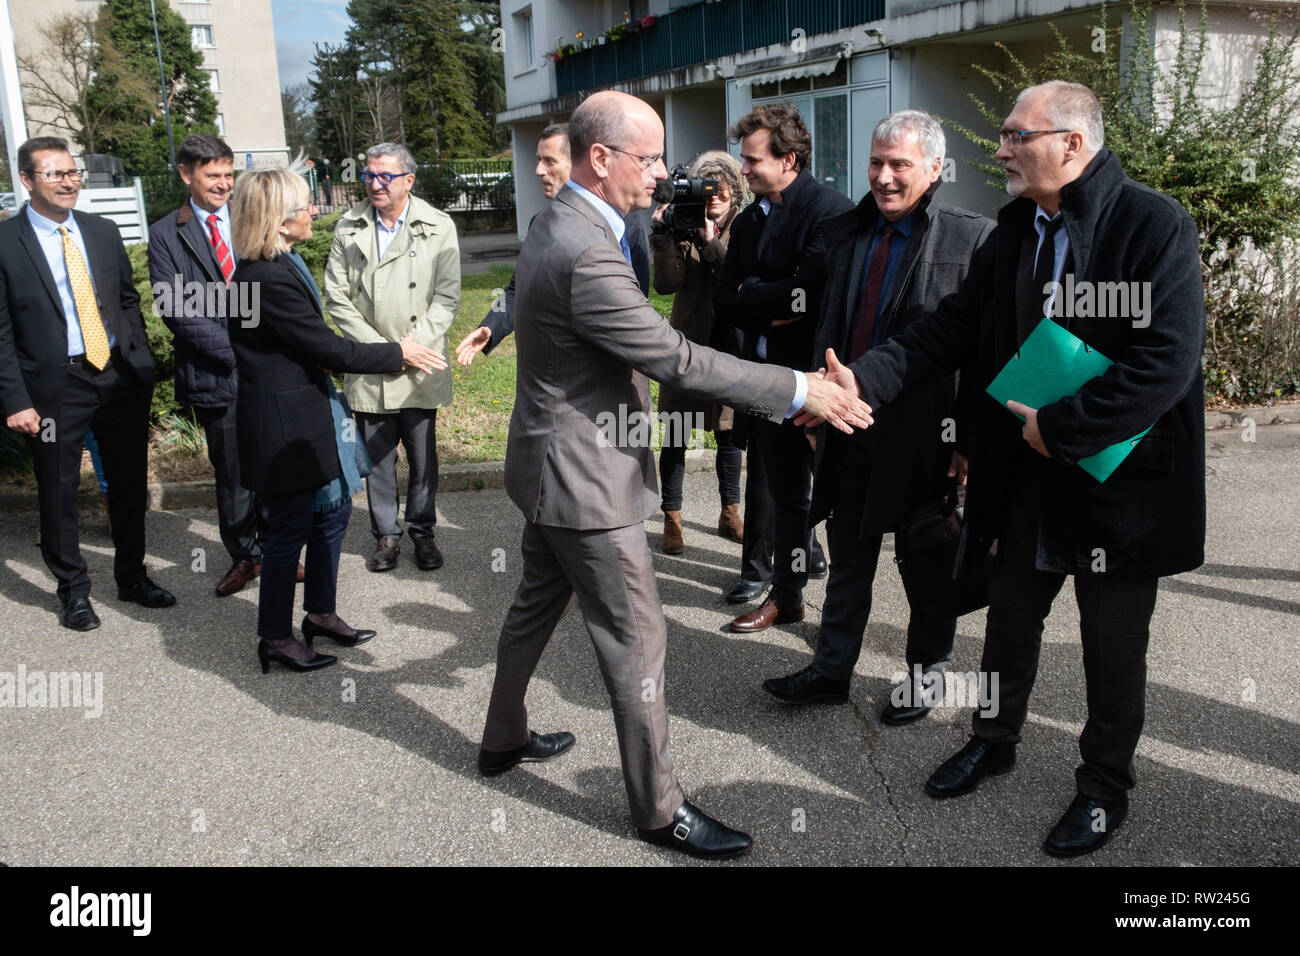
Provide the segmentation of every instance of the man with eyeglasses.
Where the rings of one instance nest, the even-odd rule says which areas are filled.
[[[228,201],[234,184],[233,151],[225,142],[211,135],[195,134],[183,140],[178,151],[178,173],[190,193],[184,204],[149,227],[149,272],[156,293],[154,306],[174,336],[175,390],[176,400],[191,407],[204,430],[209,457],[214,473],[219,532],[232,564],[215,586],[216,597],[237,593],[259,574],[261,559],[260,535],[266,523],[253,493],[241,485],[236,422],[237,374],[228,329],[230,318],[223,307],[211,315],[206,304],[224,302],[224,298],[205,294],[197,301],[185,293],[185,288],[225,288],[236,266]]]
[[[445,337],[459,306],[461,278],[458,239],[452,218],[411,193],[417,171],[411,151],[399,144],[383,143],[370,147],[362,175],[368,196],[339,217],[325,273],[325,296],[329,314],[344,335],[360,342],[399,342],[412,331],[417,342],[446,354]],[[366,567],[376,573],[396,567],[401,534],[396,466],[398,443],[403,446],[409,470],[404,525],[413,540],[417,568],[428,571],[442,567],[444,558],[434,539],[438,466],[436,443],[436,410],[452,402],[452,369],[429,373],[413,368],[397,374],[347,375],[345,393],[356,417],[373,469],[366,482],[375,550]]]
[[[118,599],[155,609],[174,605],[175,597],[148,578],[144,561],[148,431],[155,365],[148,344],[130,263],[117,226],[107,218],[74,211],[84,171],[76,168],[65,139],[39,136],[22,144],[18,152],[19,175],[31,198],[20,212],[0,224],[0,403],[7,427],[29,437],[38,488],[42,556],[57,581],[62,625],[83,632],[101,626],[89,597],[92,583],[78,541],[77,494],[84,436],[93,426],[106,476]]]
[[[479,327],[468,333],[456,347],[456,358],[459,365],[468,367],[479,352],[488,355],[514,328],[515,278],[513,274],[509,283],[491,307]],[[550,124],[539,135],[536,157],[538,161],[534,171],[548,200],[553,199],[569,179],[571,163],[567,124]],[[643,293],[648,295],[650,280],[650,252],[648,238],[649,209],[633,209],[625,219],[626,235],[629,241],[633,269]]]
[[[1102,112],[1094,94],[1082,85],[1054,81],[1023,90],[1002,128],[998,153],[1011,197],[961,285],[927,317],[849,366],[841,381],[875,406],[890,402],[903,391],[973,362],[975,378],[966,445],[969,455],[967,507],[960,566],[970,573],[997,542],[981,671],[996,688],[989,706],[974,712],[970,741],[930,776],[925,791],[938,799],[970,793],[984,777],[1012,770],[1038,666],[1045,620],[1068,575],[1078,600],[1088,716],[1080,736],[1075,798],[1042,846],[1052,856],[1074,856],[1099,849],[1127,816],[1128,793],[1136,784],[1134,757],[1143,724],[1147,648],[1159,577],[1193,570],[1203,562],[1205,526],[1205,450],[1201,355],[1206,330],[1197,230],[1187,212],[1171,198],[1130,180],[1103,141]],[[1071,395],[1037,409],[1013,402],[1002,408],[983,391],[1040,323],[1055,321],[1114,363]],[[1143,308],[1083,309],[1058,301],[1063,289],[1102,291],[1118,283],[1139,285]],[[1104,482],[1093,477],[1077,463],[1150,428]]]

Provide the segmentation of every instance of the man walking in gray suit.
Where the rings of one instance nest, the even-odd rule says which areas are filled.
[[[606,91],[589,97],[571,116],[572,179],[531,228],[517,264],[517,389],[507,448],[507,492],[525,515],[523,575],[500,635],[496,675],[479,758],[480,770],[489,775],[557,755],[574,744],[571,733],[540,735],[530,731],[523,697],[541,654],[575,592],[610,695],[633,819],[641,839],[701,856],[728,857],[747,852],[751,839],[711,818],[688,802],[672,771],[664,699],[664,666],[667,631],[642,522],[657,510],[659,499],[649,435],[649,378],[776,420],[801,412],[800,420],[823,415],[844,432],[871,424],[870,409],[819,375],[769,365],[754,365],[688,342],[649,306],[630,265],[623,219],[631,209],[649,207],[656,179],[666,178],[663,123],[646,103],[625,94]]]

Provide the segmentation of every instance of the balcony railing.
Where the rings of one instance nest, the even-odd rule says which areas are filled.
[[[885,0],[724,0],[679,7],[656,17],[651,25],[627,36],[585,49],[556,61],[557,95],[562,96],[583,90],[600,88],[756,48],[791,41],[794,29],[801,29],[807,37],[885,18]]]

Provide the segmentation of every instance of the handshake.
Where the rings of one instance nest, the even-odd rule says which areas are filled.
[[[832,349],[826,349],[826,365],[815,373],[806,373],[807,394],[802,408],[794,420],[795,425],[816,426],[826,422],[844,433],[851,433],[855,427],[865,429],[873,423],[870,406],[863,401],[857,379],[851,370],[840,363]]]

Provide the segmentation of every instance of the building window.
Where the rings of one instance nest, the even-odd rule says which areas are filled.
[[[208,74],[209,82],[209,87],[212,92],[220,92],[220,87],[219,70],[210,68],[205,70]]]
[[[516,71],[523,71],[534,66],[534,44],[532,10],[530,6],[514,14],[514,35],[513,39],[516,49],[514,60],[516,67]]]
[[[223,113],[217,113],[215,125],[219,136],[226,136],[226,127]]]
[[[209,48],[214,47],[212,25],[191,25],[191,34],[192,44],[196,49]]]

